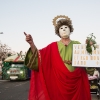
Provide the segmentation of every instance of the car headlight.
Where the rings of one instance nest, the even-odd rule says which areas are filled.
[[[20,74],[23,74],[23,71],[20,71]]]
[[[10,71],[7,71],[7,74],[10,74]]]

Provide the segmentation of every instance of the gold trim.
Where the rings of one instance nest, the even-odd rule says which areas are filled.
[[[64,15],[59,15],[55,17],[52,22],[53,22],[53,25],[56,26],[57,24],[56,23],[58,18],[64,18],[71,21],[69,17]]]

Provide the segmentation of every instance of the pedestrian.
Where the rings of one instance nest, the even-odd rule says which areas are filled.
[[[25,64],[32,70],[31,73],[30,87],[29,96],[29,100],[91,100],[90,87],[87,74],[85,68],[80,67],[76,67],[72,66],[72,60],[73,44],[80,44],[80,42],[78,41],[72,40],[71,41],[70,36],[74,29],[73,28],[72,22],[68,16],[64,16],[62,15],[55,17],[53,20],[53,24],[55,28],[55,32],[60,38],[60,40],[58,41],[53,42],[49,44],[45,47],[39,50],[38,49],[35,45],[32,36],[29,34],[24,33],[26,37],[26,41],[29,43],[30,47],[28,51],[27,52],[25,59]],[[45,38],[47,38],[46,36]]]

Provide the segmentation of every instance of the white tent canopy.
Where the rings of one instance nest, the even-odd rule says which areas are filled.
[[[20,55],[16,54],[17,55],[13,55],[9,57],[8,57],[3,61],[7,62],[23,62],[25,58],[25,56],[24,55]]]

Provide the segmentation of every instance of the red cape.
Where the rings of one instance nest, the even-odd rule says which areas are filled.
[[[61,58],[58,50],[57,43],[55,42],[51,44],[47,46],[47,47],[40,50],[41,60],[39,56],[39,58],[38,62],[39,72],[33,71],[32,70],[30,85],[29,100],[91,100],[90,88],[88,79],[86,71],[82,68],[76,68],[74,72],[70,72],[66,67],[63,62]]]

